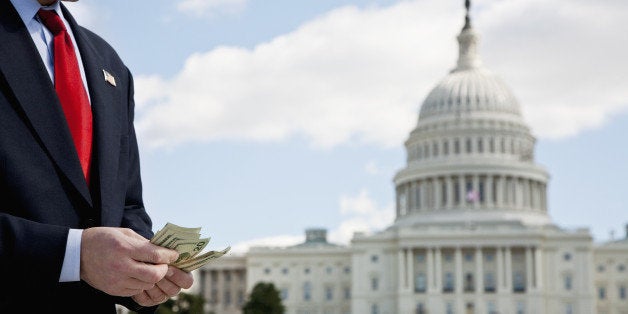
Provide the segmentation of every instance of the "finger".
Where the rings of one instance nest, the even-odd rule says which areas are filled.
[[[181,288],[187,289],[191,287],[193,283],[193,274],[185,272],[177,268],[172,266],[168,266],[168,270],[166,278],[172,282],[177,286]]]
[[[173,262],[178,258],[179,254],[177,251],[165,248],[155,245],[151,243],[148,240],[144,239],[137,244],[131,255],[132,258],[138,261],[155,264],[169,264]]]
[[[143,291],[138,294],[132,296],[133,300],[140,305],[145,306],[150,306],[154,305],[154,303],[149,296],[146,291]]]
[[[155,302],[161,303],[162,302],[169,297],[159,288],[157,287],[153,287],[155,288],[146,291],[146,292],[152,301]]]
[[[167,278],[164,278],[164,279],[157,283],[156,286],[166,295],[170,297],[177,295],[181,290],[181,288]]]
[[[129,277],[124,280],[123,285],[126,289],[138,290],[142,291],[143,290],[147,290],[151,289],[155,287],[155,283],[146,282],[132,277]]]
[[[142,292],[144,290],[138,289],[121,288],[121,293],[118,295],[121,296],[128,297],[136,295]]]
[[[164,264],[155,265],[137,262],[134,262],[130,272],[130,277],[131,277],[144,282],[154,284],[158,282],[163,279],[166,274],[168,270],[168,266]]]

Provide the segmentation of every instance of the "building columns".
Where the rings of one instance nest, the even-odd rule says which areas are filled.
[[[510,292],[512,292],[513,284],[512,263],[512,258],[511,247],[506,247],[505,250],[505,268],[506,274],[505,272],[506,278],[505,282],[506,284],[506,289]]]
[[[407,265],[407,274],[406,278],[408,283],[408,288],[413,294],[414,290],[414,253],[413,248],[408,248],[407,251],[406,259]]]
[[[532,290],[533,275],[533,266],[532,251],[530,247],[526,247],[525,250],[525,254],[526,276],[526,281],[525,285],[526,289],[526,293]]]
[[[455,259],[455,282],[454,280],[455,288],[455,293],[460,295],[463,291],[463,285],[464,281],[462,267],[462,256],[461,249],[460,247],[456,247],[454,257],[455,255],[454,261]]]
[[[440,247],[436,247],[435,250],[435,287],[437,291],[442,291],[442,256],[441,252]]]
[[[427,290],[428,292],[434,289],[435,285],[434,270],[434,261],[433,250],[431,247],[427,247],[429,248],[426,248],[426,254],[427,272],[427,276],[426,280],[427,282]]]

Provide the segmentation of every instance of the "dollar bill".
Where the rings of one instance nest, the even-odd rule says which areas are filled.
[[[150,241],[153,244],[175,250],[179,253],[178,259],[174,262],[170,264],[187,272],[201,267],[212,260],[224,255],[230,250],[230,246],[221,251],[209,251],[205,253],[201,253],[210,241],[210,238],[200,238],[200,228],[188,228],[179,226],[168,222],[164,227],[156,232]]]

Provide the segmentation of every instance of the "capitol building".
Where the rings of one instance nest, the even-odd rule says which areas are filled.
[[[208,313],[241,313],[240,307],[255,284],[259,282],[273,282],[279,291],[287,314],[469,314],[473,313],[502,314],[628,314],[628,236],[607,243],[594,243],[589,229],[566,230],[553,221],[547,206],[548,170],[535,162],[535,139],[522,116],[520,105],[506,84],[482,64],[478,51],[479,37],[469,18],[467,5],[467,17],[459,36],[459,57],[455,66],[430,92],[421,105],[417,123],[405,142],[407,162],[393,177],[396,192],[396,220],[387,228],[370,235],[356,233],[348,246],[327,242],[325,229],[307,229],[305,243],[288,247],[253,247],[243,256],[224,256],[196,272],[194,291],[206,297]]]

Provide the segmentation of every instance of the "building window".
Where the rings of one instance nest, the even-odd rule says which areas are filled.
[[[371,309],[371,314],[379,314],[379,308],[377,304],[372,304]]]
[[[371,262],[373,263],[377,263],[379,259],[378,255],[372,255],[371,258]]]
[[[227,272],[224,273],[224,277],[226,282],[230,282],[231,280],[231,273],[227,271]]]
[[[289,272],[288,268],[283,268],[282,270],[282,274],[287,275]]]
[[[306,301],[310,301],[312,296],[312,286],[310,282],[305,282],[303,285],[303,300]]]
[[[421,198],[421,188],[422,184],[420,181],[416,183],[415,188],[415,201],[414,208],[419,209],[422,207]]]
[[[212,289],[211,292],[211,303],[217,303],[218,301],[218,290],[216,289]]]
[[[280,296],[281,300],[285,300],[284,301],[288,299],[288,290],[289,292],[288,288],[282,288],[280,291]]]
[[[426,291],[426,285],[427,287],[426,281],[426,277],[424,273],[419,273],[415,278],[415,292],[417,292],[422,293]]]
[[[473,254],[474,253],[466,252],[464,255],[465,261],[468,262],[473,262],[474,257]]]
[[[606,291],[605,287],[599,287],[598,290],[598,297],[601,301],[602,300],[606,299]]]
[[[494,260],[494,254],[492,253],[485,253],[484,258],[485,256],[485,261],[488,262],[493,262]]]
[[[605,271],[605,269],[604,265],[598,265],[597,269],[598,273],[599,271],[600,273]]]
[[[445,283],[443,288],[443,292],[453,292],[454,290],[454,278],[453,273],[449,272],[445,273]]]
[[[348,266],[347,265],[344,269],[344,273],[347,274],[351,273],[350,272],[350,267]]]
[[[498,314],[498,313],[495,302],[493,301],[488,301],[487,304],[487,314]]]
[[[265,268],[264,271],[265,274],[268,275],[271,273],[271,269],[269,268]]]
[[[333,288],[331,287],[326,287],[325,292],[325,296],[327,301],[331,301],[333,298]]]
[[[564,276],[564,286],[565,290],[569,290],[568,291],[572,290],[572,276],[569,274],[568,274]]]
[[[238,292],[238,297],[237,295],[238,300],[237,303],[238,301],[238,306],[241,306],[244,302],[244,291],[240,290]]]
[[[224,292],[224,302],[226,305],[230,305],[231,303],[231,292],[227,290],[227,291]]]
[[[372,277],[371,280],[371,287],[373,291],[377,291],[379,287],[379,282],[378,277]]]
[[[344,291],[343,295],[344,293],[344,298],[345,300],[349,300],[351,297],[351,292],[350,287],[345,287],[343,293]]]
[[[423,263],[425,260],[425,255],[421,253],[417,254],[416,255],[416,262],[419,263]]]
[[[490,153],[494,153],[495,151],[494,138],[490,137],[492,138],[489,138],[489,151]]]
[[[328,274],[332,274],[333,270],[334,269],[330,266],[326,267],[326,273]]]
[[[446,253],[444,257],[445,257],[445,261],[449,263],[453,262],[453,254],[451,253]]]
[[[425,305],[422,303],[418,303],[416,307],[415,314],[426,314]]]
[[[433,145],[433,154],[436,158],[439,154],[439,147],[437,142],[434,142]]]
[[[459,139],[455,139],[454,142],[454,153],[456,154],[460,154],[460,143]]]
[[[618,272],[622,272],[625,271],[625,265],[621,264],[617,267]]]
[[[464,288],[465,292],[473,292],[474,290],[474,280],[473,275],[472,273],[468,273],[465,275],[465,279]]]
[[[446,314],[453,314],[455,313],[454,308],[454,303],[449,301],[449,302],[446,303]]]
[[[495,292],[495,278],[493,272],[486,272],[484,276],[485,278],[484,280],[485,292]]]
[[[479,196],[479,201],[480,203],[484,203],[485,201],[485,182],[484,184],[485,179],[484,178],[480,178],[479,187],[478,185],[479,192],[478,190]]]
[[[514,273],[513,291],[516,292],[525,292],[525,280],[524,273],[520,271],[518,271]]]
[[[454,183],[454,193],[453,198],[454,196],[454,202],[456,205],[460,204],[460,186],[458,181],[457,179]],[[454,179],[456,179],[455,177]]]
[[[572,255],[569,253],[565,253],[563,257],[564,260],[566,261],[570,261],[572,259]]]
[[[479,153],[483,153],[484,151],[484,147],[483,143],[482,138],[478,138],[477,145],[478,143],[478,151]]]
[[[310,274],[311,270],[309,267],[308,267],[304,269],[304,273],[306,274]]]
[[[466,141],[466,145],[465,147],[466,153],[471,153],[472,151],[472,142],[470,138],[467,138]]]
[[[448,205],[448,194],[447,183],[443,180],[441,184],[441,195],[442,197],[441,202],[441,206],[450,205],[449,203]]]
[[[573,308],[573,304],[569,303],[565,304],[565,314],[572,314],[574,313]]]
[[[444,141],[443,146],[443,153],[446,157],[449,153],[449,143],[448,141]]]
[[[465,313],[473,313],[475,312],[475,308],[474,303],[470,302],[468,302],[465,307],[466,309]]]
[[[623,285],[619,287],[619,298],[622,300],[626,300],[627,296],[626,286],[624,285]]]

